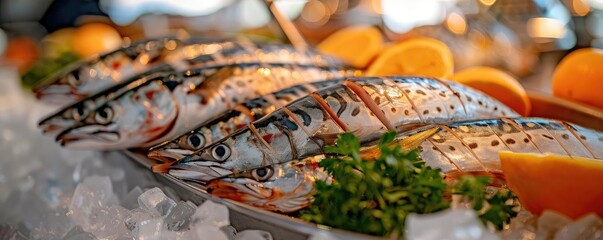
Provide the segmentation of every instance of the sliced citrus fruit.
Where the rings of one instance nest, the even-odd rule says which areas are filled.
[[[498,69],[487,67],[472,67],[453,74],[452,80],[479,90],[497,99],[524,116],[528,116],[531,109],[531,102],[525,90],[519,82],[512,76]]]
[[[332,34],[317,45],[317,49],[322,52],[336,56],[347,62],[349,64],[354,67],[361,68],[365,68],[369,63],[382,49],[383,45],[383,41],[381,33],[376,27],[368,26],[355,26],[342,29]]]
[[[603,95],[600,91],[603,87],[603,50],[590,48],[585,48],[574,51],[565,57],[556,68],[553,75],[552,90],[554,95],[559,97],[584,103],[603,109]]]
[[[414,75],[434,77],[447,79],[452,75],[454,68],[453,56],[449,48],[443,43],[437,40],[429,38],[414,38],[396,44],[386,48],[368,68],[366,75],[380,76],[389,75]]]
[[[508,185],[518,196],[522,206],[531,212],[538,215],[547,209],[556,211],[575,219],[593,212],[603,217],[603,189],[600,184],[603,177],[603,161],[594,159],[553,155],[545,155],[522,153],[514,153],[502,150],[499,154],[501,167]]]
[[[73,50],[79,55],[84,58],[103,53],[116,49],[121,45],[122,41],[121,37],[118,31],[110,25],[99,23],[88,23],[77,28],[73,36]]]

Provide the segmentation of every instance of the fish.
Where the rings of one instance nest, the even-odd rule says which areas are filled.
[[[297,85],[284,89],[238,104],[228,111],[214,117],[210,120],[199,125],[192,130],[171,140],[150,148],[148,151],[148,157],[154,159],[165,162],[172,162],[187,156],[213,142],[223,138],[255,120],[260,118],[291,102],[307,95],[315,90],[341,83],[345,79],[341,78]]]
[[[208,181],[226,175],[322,154],[323,147],[333,143],[337,136],[344,132],[350,132],[356,135],[362,143],[378,140],[382,134],[388,131],[403,132],[428,124],[502,117],[520,117],[513,110],[496,100],[482,93],[453,82],[423,77],[367,77],[363,78],[351,78],[331,87],[324,88],[297,100],[251,123],[230,135],[203,148],[186,157],[175,162],[156,167],[154,171],[165,172],[183,180],[190,180],[187,176],[194,176],[196,181]]]
[[[169,75],[173,72],[182,72],[207,66],[260,62],[271,63],[286,63],[306,65],[328,66],[332,65],[336,67],[347,68],[337,60],[327,56],[323,56],[312,50],[300,52],[287,45],[277,44],[269,44],[258,46],[248,43],[237,43],[225,42],[218,44],[214,43],[186,45],[181,48],[180,53],[186,55],[199,56],[191,60],[181,61],[178,65],[177,61],[165,60],[171,64],[161,64],[135,76],[122,81],[88,96],[90,90],[83,94],[70,94],[74,91],[80,91],[73,88],[67,92],[57,93],[59,95],[63,94],[69,97],[76,97],[77,102],[68,104],[39,122],[39,126],[46,135],[54,135],[74,125],[98,107],[114,97],[135,87],[159,75]],[[88,84],[97,84],[85,80],[73,86],[82,86]],[[107,80],[113,83],[113,79]],[[88,78],[78,78],[83,80]],[[58,86],[56,82],[53,86]]]
[[[503,179],[498,152],[507,151],[522,153],[551,154],[573,157],[583,157],[603,160],[603,132],[587,128],[571,123],[559,120],[539,118],[501,118],[485,120],[460,122],[449,124],[436,124],[406,132],[398,136],[394,142],[406,150],[417,148],[420,152],[421,158],[431,167],[441,169],[443,173],[452,176],[469,173],[489,175]]]
[[[440,169],[445,178],[455,178],[462,175],[488,175],[504,181],[498,155],[499,151],[509,151],[521,153],[556,154],[572,157],[585,157],[603,160],[603,132],[582,127],[575,124],[558,120],[538,118],[497,118],[484,120],[455,122],[447,124],[432,124],[397,134],[392,144],[406,151],[418,149],[420,158],[430,167]],[[329,183],[334,180],[320,168],[313,168],[326,156],[318,155],[300,162],[306,163],[306,168],[292,168],[290,164],[297,166],[301,163],[296,161],[267,165],[238,173],[227,171],[227,176],[205,181],[203,172],[180,169],[169,170],[171,175],[176,176],[188,183],[193,183],[209,193],[222,198],[230,199],[278,212],[295,212],[311,204],[313,191],[307,188],[318,179]],[[369,160],[379,150],[378,141],[362,144],[360,153]],[[208,171],[224,172],[222,168],[214,162],[204,162]],[[296,173],[279,175],[272,173],[285,166]],[[292,182],[297,184],[297,191],[291,191]]]
[[[157,67],[166,64],[180,71],[209,65],[232,64],[251,62],[270,62],[312,64],[323,66],[345,66],[342,62],[333,57],[322,55],[311,49],[299,51],[288,45],[276,44],[267,44],[261,45],[242,40],[235,41],[229,40],[202,38],[193,38],[185,41],[174,38],[163,38],[159,39],[146,40],[95,58],[70,65],[64,70],[45,79],[42,84],[33,89],[36,96],[43,101],[63,106],[80,100],[100,90],[133,78]]]
[[[313,200],[314,184],[318,179],[330,184],[333,178],[321,167],[317,165],[323,157],[315,157],[302,160],[268,166],[226,176],[222,178],[213,180],[206,184],[201,184],[194,182],[188,182],[189,184],[218,197],[237,201],[272,211],[286,213],[294,212],[302,209],[310,205]]]
[[[142,147],[150,147],[184,133],[198,124],[247,100],[284,88],[303,83],[319,81],[326,79],[358,75],[358,70],[289,64],[271,63],[246,63],[244,64],[211,66],[157,77],[146,81],[114,97],[97,108],[73,126],[69,127],[58,134],[55,139],[66,148],[104,150]]]

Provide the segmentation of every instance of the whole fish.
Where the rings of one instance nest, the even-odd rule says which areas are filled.
[[[557,120],[534,118],[503,118],[499,119],[460,122],[448,124],[433,124],[399,134],[394,143],[400,145],[404,150],[419,149],[421,158],[429,166],[441,169],[446,176],[454,177],[463,174],[489,174],[503,179],[498,155],[498,151],[510,151],[522,153],[551,153],[573,157],[585,157],[603,160],[603,132],[589,129],[573,124]],[[331,179],[320,169],[309,168],[304,169],[296,168],[296,174],[272,176],[274,169],[282,168],[285,163],[267,165],[238,174],[227,171],[226,178],[219,178],[206,182],[200,181],[205,177],[203,172],[174,168],[169,173],[188,182],[193,182],[214,195],[281,212],[293,212],[307,206],[311,200],[312,190],[290,191],[291,182],[299,182],[298,189],[304,189],[314,181],[299,181],[299,179],[312,179],[312,177],[327,181]],[[374,154],[379,154],[375,142],[364,145],[362,152],[369,158]],[[316,163],[322,159],[318,156],[307,160]],[[276,207],[270,203],[279,203]],[[299,201],[308,198],[310,201]],[[218,167],[215,171],[222,171]],[[307,195],[303,198],[302,193]]]
[[[509,151],[521,153],[532,153],[555,154],[573,157],[582,157],[599,159],[603,160],[603,132],[585,128],[574,124],[558,120],[535,118],[503,118],[499,119],[455,123],[446,125],[434,125],[407,132],[398,137],[397,142],[406,149],[419,148],[421,156],[429,166],[442,169],[443,173],[451,174],[472,172],[477,173],[489,173],[499,177],[501,173],[498,151]]]
[[[318,166],[318,162],[322,159],[317,157],[304,160],[278,164],[226,176],[222,178],[214,180],[206,184],[201,184],[194,182],[187,182],[215,196],[238,201],[273,211],[289,213],[297,211],[305,207],[310,205],[313,200],[314,184],[316,180],[323,180],[330,184],[331,180],[330,175]]]
[[[310,83],[298,85],[275,92],[238,104],[228,111],[215,117],[183,135],[177,137],[172,140],[149,149],[148,157],[165,162],[171,162],[187,156],[213,142],[223,138],[237,130],[256,120],[293,101],[303,97],[318,89],[334,85],[341,83],[345,79],[333,79],[324,81]]]
[[[245,41],[233,41],[212,39],[196,38],[183,41],[173,38],[163,38],[155,40],[149,40],[134,44],[129,47],[120,49],[93,59],[74,64],[59,73],[48,78],[45,83],[33,89],[37,97],[45,101],[63,105],[80,100],[97,91],[135,77],[162,64],[167,64],[178,70],[183,70],[211,65],[244,63],[253,62],[268,62],[310,64],[325,66],[344,66],[341,62],[331,57],[321,55],[310,49],[303,52],[298,51],[287,45],[277,44],[258,45]]]
[[[54,88],[69,89],[69,91],[57,92],[55,96],[61,95],[68,96],[76,96],[79,101],[64,107],[40,122],[40,126],[46,134],[55,134],[66,129],[82,119],[86,118],[88,114],[111,98],[131,89],[152,78],[161,74],[168,75],[175,71],[200,68],[206,66],[256,62],[273,63],[287,63],[298,64],[315,63],[319,66],[333,65],[342,66],[337,61],[327,56],[322,56],[312,50],[305,52],[300,52],[287,45],[275,44],[256,46],[250,43],[242,43],[225,42],[221,43],[194,44],[185,46],[173,52],[181,52],[181,54],[172,54],[176,56],[189,54],[198,57],[192,60],[180,61],[164,60],[170,64],[157,66],[147,71],[125,80],[121,80],[115,84],[115,79],[109,78],[98,79],[82,78],[78,84],[72,85],[61,85],[59,81],[48,87]],[[70,94],[74,92],[78,92],[82,89],[95,89],[103,84],[98,82],[107,80],[115,85],[90,96],[84,97],[91,92],[86,90],[86,94]],[[93,83],[94,87],[83,87]],[[178,60],[182,57],[174,57]],[[70,88],[69,86],[78,88]]]
[[[58,134],[56,140],[66,147],[85,149],[123,149],[135,147],[150,147],[184,133],[200,123],[206,121],[215,115],[223,112],[244,101],[284,88],[299,84],[334,78],[339,78],[358,74],[357,70],[300,65],[268,63],[250,63],[246,64],[212,66],[150,79],[114,97],[83,118],[75,125]]]
[[[333,142],[337,135],[344,132],[352,132],[364,143],[376,140],[386,131],[404,131],[420,125],[467,120],[483,119],[506,116],[515,117],[519,115],[503,104],[481,93],[452,82],[446,82],[435,79],[416,77],[393,77],[389,78],[359,78],[345,81],[340,84],[322,89],[303,98],[297,100],[250,124],[225,138],[210,145],[179,161],[162,166],[157,166],[156,172],[166,168],[169,173],[182,179],[194,175],[197,181],[208,181],[231,173],[235,173],[261,167],[314,156],[321,153],[324,146]],[[183,174],[188,171],[196,174]]]

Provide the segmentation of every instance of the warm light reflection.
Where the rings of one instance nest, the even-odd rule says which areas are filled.
[[[327,6],[321,2],[316,0],[312,0],[314,1],[309,1],[305,6],[304,10],[302,11],[301,16],[305,21],[316,24],[321,25],[327,22],[330,17]]]
[[[464,17],[461,15],[455,12],[453,12],[447,17],[446,22],[446,26],[451,32],[459,35],[465,33],[467,28],[467,24]]]
[[[559,20],[555,19],[547,18],[533,18],[527,21],[527,31],[529,36],[533,38],[561,38],[564,34],[565,29],[563,24]]]
[[[494,4],[496,1],[497,0],[480,0],[481,3],[486,6],[490,6]]]
[[[583,16],[587,15],[590,11],[590,7],[586,0],[573,0],[572,3],[572,9],[574,14],[578,16]]]
[[[414,28],[415,27],[427,25],[435,25],[441,23],[445,18],[445,3],[439,0],[423,0],[419,1],[413,0],[381,0],[382,3],[383,17],[385,24],[391,31],[398,33],[404,33]]]

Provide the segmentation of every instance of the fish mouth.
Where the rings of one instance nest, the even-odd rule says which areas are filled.
[[[63,131],[67,129],[77,123],[75,120],[58,119],[53,116],[42,120],[38,123],[39,128],[42,130],[43,134],[48,135],[58,134]]]
[[[153,149],[149,150],[147,156],[152,159],[158,160],[164,162],[174,162],[181,159],[191,155],[194,151],[183,149],[157,148],[159,149]]]
[[[105,145],[118,143],[120,139],[119,133],[114,131],[108,131],[95,129],[91,129],[92,126],[82,126],[84,127],[67,129],[57,135],[56,140],[60,145],[69,148],[101,149],[104,149]]]
[[[166,173],[182,180],[189,181],[198,182],[196,183],[206,184],[212,180],[225,177],[234,173],[232,171],[212,162],[199,161],[189,162],[185,160],[191,157],[186,157],[180,161],[172,163],[165,171]]]

